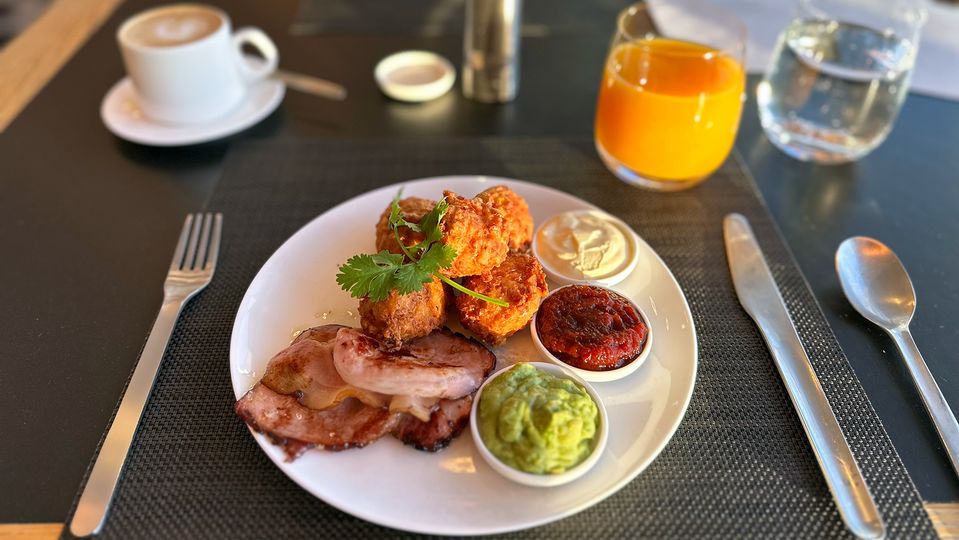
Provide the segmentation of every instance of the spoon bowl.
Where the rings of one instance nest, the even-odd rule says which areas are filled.
[[[877,240],[866,237],[851,237],[841,243],[836,253],[836,268],[844,294],[852,305],[861,315],[875,324],[887,330],[908,326],[915,312],[916,298],[912,283],[902,263],[892,250]]]
[[[852,237],[842,242],[836,253],[836,267],[843,291],[851,304],[862,316],[885,330],[897,345],[918,392],[942,442],[954,470],[959,474],[959,424],[922,356],[909,330],[909,325],[916,308],[916,297],[912,283],[901,261],[887,246],[876,240],[865,237]]]

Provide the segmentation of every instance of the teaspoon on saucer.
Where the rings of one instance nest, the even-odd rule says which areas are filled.
[[[909,330],[909,324],[915,312],[916,298],[912,282],[898,257],[886,246],[877,240],[866,237],[851,237],[842,242],[836,252],[836,268],[845,295],[854,308],[864,317],[880,327],[890,335],[900,350],[918,391],[942,441],[955,471],[959,474],[959,424],[922,357]]]
[[[299,73],[278,69],[272,77],[284,83],[291,89],[328,99],[339,101],[346,99],[347,95],[347,90],[342,86],[333,82]]]

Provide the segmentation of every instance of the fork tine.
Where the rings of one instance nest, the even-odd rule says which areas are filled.
[[[209,250],[204,267],[204,270],[210,272],[211,276],[215,270],[219,250],[222,225],[222,213],[215,213],[214,217],[212,234],[210,240],[210,245]]]
[[[171,270],[179,270],[182,261],[189,237],[193,220],[193,214],[188,214],[185,219],[181,232],[170,267]]]
[[[192,267],[195,271],[203,268],[205,260],[207,256],[207,250],[212,222],[212,214],[206,212],[202,217],[203,222],[196,259]]]
[[[183,270],[190,270],[194,263],[197,251],[197,247],[199,235],[202,224],[202,214],[197,213],[194,218],[192,230],[185,257],[183,266]]]

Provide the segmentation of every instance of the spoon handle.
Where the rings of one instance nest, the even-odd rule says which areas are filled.
[[[347,90],[342,86],[336,83],[315,77],[279,69],[272,76],[281,81],[292,89],[324,98],[339,101],[346,99],[347,95]]]
[[[959,476],[959,424],[927,366],[908,328],[903,327],[889,332],[899,348],[925,406],[945,447],[954,469]]]

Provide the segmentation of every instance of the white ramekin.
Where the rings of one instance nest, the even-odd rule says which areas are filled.
[[[625,295],[607,287],[591,284],[580,283],[574,285],[585,285],[608,290],[628,300],[640,315],[647,328],[647,336],[642,350],[638,356],[628,363],[616,369],[604,371],[595,371],[578,368],[563,361],[551,353],[545,346],[540,339],[537,328],[537,322],[538,310],[530,322],[530,329],[532,340],[539,351],[551,362],[568,370],[584,380],[592,382],[607,382],[621,379],[635,372],[645,361],[649,355],[652,348],[653,333],[648,318],[641,308],[631,299]],[[548,298],[557,292],[573,285],[568,285],[554,290],[545,298]]]
[[[605,449],[608,438],[608,420],[606,408],[601,398],[591,385],[562,367],[542,362],[529,362],[535,367],[556,376],[571,379],[582,385],[597,406],[600,419],[596,441],[592,453],[578,465],[560,474],[533,474],[516,469],[499,460],[486,446],[482,439],[478,426],[478,410],[483,391],[488,384],[509,369],[509,366],[490,376],[478,390],[474,399],[470,419],[470,427],[473,439],[478,452],[491,467],[506,478],[522,484],[538,487],[546,487],[562,485],[578,479],[591,469],[599,460]]]
[[[636,266],[639,258],[639,241],[638,236],[629,225],[614,216],[600,210],[579,210],[565,213],[570,214],[581,214],[596,213],[603,214],[604,218],[608,220],[619,228],[624,235],[630,249],[632,256],[623,269],[616,273],[599,279],[589,279],[565,274],[549,264],[547,259],[540,254],[540,247],[538,241],[539,233],[545,221],[537,229],[534,234],[531,246],[534,256],[538,259],[549,278],[556,283],[561,285],[580,284],[589,284],[610,287],[621,282],[632,273]]]
[[[452,87],[455,81],[455,71],[451,63],[443,57],[429,51],[409,50],[389,55],[380,61],[375,68],[374,75],[377,83],[386,95],[396,100],[408,102],[423,102],[438,98],[448,92]],[[425,80],[413,82],[405,81],[393,76],[403,69],[412,70],[418,69],[428,76]]]

